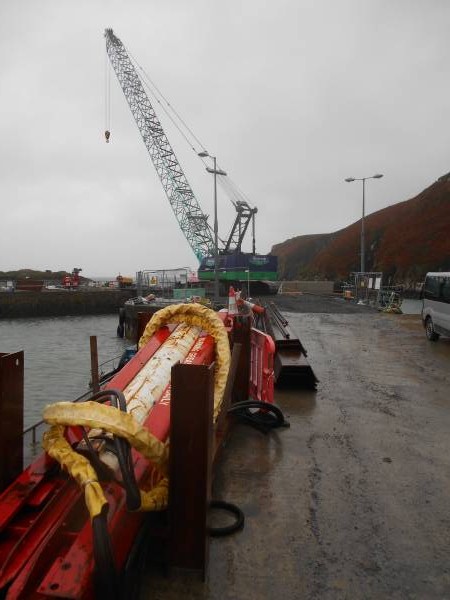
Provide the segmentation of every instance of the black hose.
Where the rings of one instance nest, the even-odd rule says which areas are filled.
[[[132,511],[140,509],[141,504],[141,497],[139,487],[138,487],[132,462],[131,446],[127,440],[114,435],[113,437],[116,453],[121,471],[123,484],[126,492],[126,501],[128,510]],[[109,389],[98,392],[91,397],[90,400],[97,401],[102,403],[110,399],[112,404],[117,408],[124,412],[127,410],[125,397],[121,391],[114,389]]]
[[[95,471],[96,471],[97,477],[103,481],[108,481],[115,480],[112,472],[100,459],[97,452],[94,447],[91,440],[88,436],[85,428],[81,427],[84,442],[89,453],[90,461]],[[105,439],[101,437],[102,441]],[[84,454],[83,452],[80,453]]]
[[[219,527],[208,527],[209,535],[213,537],[220,537],[232,534],[240,530],[244,527],[245,517],[241,509],[234,504],[219,500],[212,500],[210,503],[210,509],[219,509],[227,511],[235,516],[235,522],[227,526]]]
[[[141,597],[142,578],[148,563],[152,539],[152,529],[155,525],[155,514],[147,513],[144,517],[140,528],[134,540],[121,574],[121,587],[120,598],[124,600],[128,600]]]
[[[94,571],[94,580],[95,598],[108,598],[108,600],[118,600],[119,581],[111,544],[111,542],[107,526],[107,509],[92,519],[93,539],[93,546],[95,566]]]
[[[290,426],[289,422],[286,421],[282,411],[277,405],[270,403],[253,400],[248,400],[232,404],[228,411],[228,414],[233,414],[243,422],[250,425],[264,433],[268,433],[271,429]],[[253,413],[252,409],[259,409]]]
[[[95,598],[108,598],[108,600],[119,600],[120,596],[119,580],[115,564],[111,542],[107,524],[107,513],[108,509],[107,504],[100,514],[92,519],[94,559],[95,563],[94,578]],[[128,440],[113,435],[113,440],[122,475],[122,484],[125,489],[127,506],[128,510],[137,510],[141,504],[140,492],[136,480],[131,455],[131,447]],[[90,398],[90,400],[103,403],[110,399],[112,405],[124,412],[127,410],[125,397],[121,391],[113,389],[99,391]],[[85,431],[83,429],[83,437],[92,456],[94,466],[102,472],[104,471],[93,446]]]
[[[234,415],[244,422],[249,424],[264,433],[268,433],[271,429],[281,427],[288,427],[291,425],[286,420],[280,408],[276,405],[264,402],[252,400],[248,400],[235,403],[228,409],[228,414]],[[209,527],[209,534],[213,537],[219,537],[229,535],[238,531],[244,527],[245,518],[244,514],[240,508],[234,504],[219,500],[212,500],[210,503],[210,508],[215,509],[221,509],[229,512],[235,516],[235,522],[227,526],[219,527]],[[252,409],[259,409],[253,413]]]

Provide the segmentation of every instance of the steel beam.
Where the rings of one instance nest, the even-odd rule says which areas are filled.
[[[168,561],[170,569],[196,571],[205,580],[209,556],[209,537],[207,527],[207,514],[211,493],[211,480],[213,437],[213,402],[214,366],[178,364],[172,368],[170,442],[169,476],[168,539]]]
[[[24,352],[20,351],[15,353],[0,353],[0,491],[6,488],[23,470],[23,433],[24,375]]]

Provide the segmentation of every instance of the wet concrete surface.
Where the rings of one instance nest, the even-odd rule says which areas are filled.
[[[291,389],[277,391],[276,399],[292,426],[267,435],[237,424],[226,448],[215,479],[214,496],[238,504],[247,516],[244,530],[231,537],[211,540],[209,575],[206,584],[188,576],[167,579],[154,572],[147,573],[144,598],[177,599],[237,599],[364,598],[425,599],[450,598],[450,340],[428,343],[418,316],[386,315],[364,307],[349,306],[345,311],[303,312],[300,300],[292,306],[301,312],[284,312],[308,351],[308,359],[320,381],[316,392]]]

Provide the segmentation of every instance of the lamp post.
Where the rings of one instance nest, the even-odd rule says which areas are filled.
[[[376,174],[369,177],[358,178],[354,178],[350,177],[345,179],[346,182],[362,181],[363,186],[362,205],[361,235],[361,240],[360,244],[361,246],[360,265],[360,269],[361,273],[365,273],[365,222],[364,224],[365,216],[365,181],[368,179],[379,179],[383,177],[383,174]]]
[[[207,151],[203,151],[197,154],[200,158],[210,157],[213,161],[213,169],[206,167],[206,171],[214,175],[214,298],[215,302],[219,302],[219,280],[218,276],[219,264],[218,231],[217,197],[217,175],[227,176],[226,172],[220,169],[217,169],[216,158],[215,156],[211,156]]]
[[[247,274],[247,299],[251,298],[250,297],[250,269],[246,269],[245,271]]]

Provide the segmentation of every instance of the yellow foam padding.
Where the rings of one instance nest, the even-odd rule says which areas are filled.
[[[140,510],[145,511],[158,511],[167,508],[168,502],[168,478],[164,478],[156,484],[150,491],[146,491],[140,490],[141,498],[141,505]]]
[[[217,419],[224,393],[227,380],[231,357],[228,335],[222,321],[216,312],[198,303],[192,303],[190,304],[178,304],[170,305],[156,312],[147,325],[142,336],[139,341],[139,348],[142,348],[151,338],[158,329],[164,325],[171,323],[184,323],[200,327],[205,331],[212,335],[215,341],[215,373],[214,396],[214,418]]]
[[[125,439],[146,458],[155,463],[165,475],[167,471],[168,447],[143,427],[137,423],[131,414],[125,413],[113,407],[92,401],[87,401],[82,403],[61,402],[46,406],[43,413],[44,420],[51,425],[78,425],[91,428],[99,428]]]
[[[64,436],[64,427],[59,425],[53,425],[49,430],[44,433],[43,442],[43,447],[49,455],[60,463],[61,467],[67,471],[84,489],[85,500],[91,519],[100,514],[103,507],[107,502],[102,489],[98,481],[96,473],[88,459],[74,451]]]

